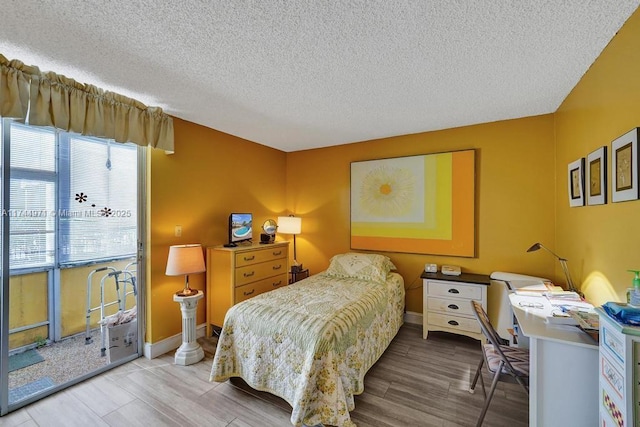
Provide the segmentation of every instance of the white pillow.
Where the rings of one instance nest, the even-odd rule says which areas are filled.
[[[372,281],[378,283],[385,283],[389,271],[397,269],[387,256],[376,254],[354,253],[338,254],[331,258],[329,267],[325,272],[326,275],[338,278],[353,278]]]

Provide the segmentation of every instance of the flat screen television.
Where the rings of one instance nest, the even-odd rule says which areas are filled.
[[[229,217],[229,244],[224,246],[232,247],[236,246],[239,242],[252,241],[252,213],[231,213]]]

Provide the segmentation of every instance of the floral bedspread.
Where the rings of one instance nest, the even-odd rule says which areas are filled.
[[[355,426],[348,413],[355,408],[354,396],[364,392],[364,376],[385,350],[398,331],[403,321],[405,291],[402,276],[392,272],[385,284],[349,278],[340,280],[321,273],[297,283],[260,295],[233,306],[227,313],[214,357],[210,380],[221,382],[233,377],[242,377],[253,389],[269,392],[286,400],[292,407],[291,423],[296,426],[313,426],[321,424],[336,426]]]

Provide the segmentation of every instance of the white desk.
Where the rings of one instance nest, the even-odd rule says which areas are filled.
[[[578,426],[582,427],[597,426],[599,421],[598,409],[599,405],[598,392],[599,371],[598,366],[598,344],[577,327],[565,325],[550,325],[545,322],[546,317],[551,313],[552,307],[545,297],[533,297],[510,294],[509,298],[521,333],[529,338],[530,358],[530,374],[529,423],[530,427],[559,427]],[[542,308],[520,307],[529,303],[542,304]]]

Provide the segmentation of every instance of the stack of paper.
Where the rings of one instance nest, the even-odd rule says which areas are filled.
[[[562,290],[560,291],[556,291],[546,292],[545,295],[550,299],[567,300],[576,301],[580,301],[581,299],[580,295],[578,293],[571,291],[566,291]]]

